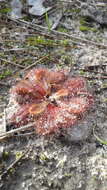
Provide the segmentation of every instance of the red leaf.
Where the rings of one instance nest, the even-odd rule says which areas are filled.
[[[79,92],[87,89],[86,86],[86,82],[84,78],[78,77],[74,77],[76,78],[67,78],[69,79],[65,81],[63,85],[64,87],[68,89],[70,94],[73,95],[77,94]]]
[[[61,89],[55,93],[51,94],[53,95],[49,97],[50,100],[54,100],[55,99],[56,100],[62,97],[68,96],[69,93],[67,89]]]
[[[36,104],[32,104],[29,108],[29,114],[36,116],[39,114],[40,114],[45,110],[48,103],[44,101],[44,102]]]
[[[37,132],[38,133],[44,135],[50,134],[53,133],[57,133],[60,129],[61,128],[65,128],[69,127],[77,122],[77,116],[73,114],[68,113],[68,110],[67,109],[63,109],[52,104],[49,104],[47,107],[47,108],[43,114],[41,116],[36,122],[36,126],[35,128]]]
[[[50,83],[48,82],[49,70],[41,68],[37,69],[34,69],[29,72],[26,76],[25,79],[29,80],[34,88],[36,89],[38,85],[40,88],[42,89],[38,91],[41,93],[40,94],[44,96],[49,94],[50,92]]]
[[[15,87],[13,87],[11,91],[14,96],[14,97],[19,104],[32,102],[33,101],[36,99],[43,99],[46,94],[47,94],[43,87],[42,88],[42,84],[38,83],[37,83],[34,85],[32,85],[29,81],[25,80],[22,80],[22,81],[18,83]],[[21,96],[18,96],[19,95]]]
[[[16,113],[12,115],[11,120],[11,122],[17,125],[18,126],[26,124],[30,121],[29,120],[28,118],[30,118],[29,113],[29,104],[27,105],[22,105],[24,106],[21,105],[20,109],[18,109]]]
[[[90,106],[89,103],[89,99],[86,97],[74,97],[70,99],[69,99],[68,103],[67,101],[60,101],[58,102],[59,106],[63,109],[66,109],[69,113],[74,114],[82,114],[86,111],[87,111]]]

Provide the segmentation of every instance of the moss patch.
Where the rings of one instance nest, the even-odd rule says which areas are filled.
[[[87,31],[97,32],[97,29],[96,28],[92,28],[87,26],[80,25],[82,26],[79,27],[80,31],[84,32]]]
[[[11,8],[4,8],[0,10],[0,13],[5,14],[11,12]]]
[[[71,8],[73,9],[68,9],[67,12],[70,13],[78,13],[82,10],[79,8]]]
[[[58,27],[58,31],[61,32],[67,33],[68,31],[66,28],[62,27]]]
[[[96,32],[97,32],[97,29],[94,27],[89,25],[92,23],[89,23],[88,19],[83,17],[81,17],[80,20],[80,25],[79,30],[83,32],[89,31]]]
[[[11,75],[13,73],[9,70],[7,70],[5,71],[0,74],[0,79],[4,79],[6,77]]]

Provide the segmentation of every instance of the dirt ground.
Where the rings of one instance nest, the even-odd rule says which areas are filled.
[[[40,66],[50,68],[70,68],[72,76],[83,76],[87,81],[90,89],[94,97],[94,105],[87,115],[85,116],[83,121],[69,129],[63,136],[56,136],[42,137],[34,133],[33,129],[21,132],[14,133],[12,136],[2,139],[0,134],[0,189],[3,190],[73,190],[107,190],[107,20],[106,22],[107,16],[107,2],[102,0],[100,1],[94,0],[58,1],[46,0],[43,5],[46,8],[50,8],[40,16],[30,13],[27,1],[19,1],[19,13],[13,11],[15,5],[12,5],[11,1],[1,0],[0,3],[0,119],[1,125],[0,130],[3,131],[2,124],[5,111],[8,106],[10,95],[10,89],[26,72],[32,68]],[[6,132],[11,130],[11,128],[6,121],[6,115],[5,118],[5,122]]]

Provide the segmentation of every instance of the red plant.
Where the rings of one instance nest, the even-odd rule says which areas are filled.
[[[17,126],[21,126],[22,124],[26,124],[31,121],[35,121],[35,128],[37,133],[44,135],[58,132],[62,128],[66,128],[70,127],[80,120],[90,107],[93,103],[93,96],[89,93],[87,88],[87,84],[84,78],[80,77],[70,77],[68,72],[63,70],[58,71],[54,71],[44,68],[38,68],[32,70],[27,74],[23,80],[22,80],[15,86],[11,89],[11,93],[15,101],[19,106],[19,108],[15,114],[11,118],[11,122]]]

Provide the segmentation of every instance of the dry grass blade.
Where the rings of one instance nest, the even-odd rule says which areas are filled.
[[[14,135],[15,136],[20,137],[29,136],[35,134],[35,131],[31,132],[22,134]]]
[[[35,124],[33,123],[29,123],[29,124],[16,129],[11,130],[7,132],[1,134],[0,136],[0,140],[2,140],[7,137],[9,137],[13,135],[14,135],[14,133],[18,132],[23,131],[33,126]]]
[[[47,56],[44,56],[40,58],[32,64],[28,66],[24,69],[22,70],[25,71],[31,68],[42,61],[48,58],[49,56],[50,55],[45,55]]]
[[[58,34],[69,38],[73,38],[73,39],[81,42],[84,43],[93,45],[104,48],[107,48],[107,45],[102,44],[94,42],[90,40],[85,39],[75,36],[73,36],[73,35],[62,32],[54,30],[51,30],[51,32],[57,34],[58,36]]]
[[[25,66],[20,65],[13,62],[11,62],[5,59],[1,58],[0,59],[1,61],[6,62],[9,64],[15,65],[16,66],[20,68],[25,68]]]

